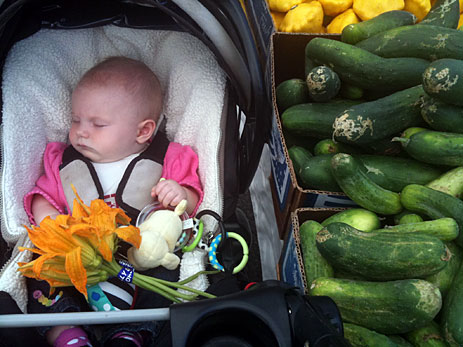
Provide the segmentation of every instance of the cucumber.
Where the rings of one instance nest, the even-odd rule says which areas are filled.
[[[301,79],[297,78],[293,78],[282,82],[277,86],[275,91],[276,99],[277,106],[280,113],[284,112],[288,108],[294,105],[306,103],[310,101],[307,85],[305,81]]]
[[[343,211],[338,212],[327,218],[321,222],[321,226],[326,226],[332,223],[339,222],[345,223],[363,232],[367,232],[380,228],[380,220],[378,216],[373,212],[369,210],[360,208],[350,208]]]
[[[412,215],[411,220],[414,220],[414,222],[419,222],[423,221],[423,217],[413,212],[406,209],[404,209],[398,214],[394,215],[393,219],[393,223],[396,225],[402,224],[406,224],[407,220],[406,218],[403,223],[401,223],[399,222],[403,219],[402,218],[409,216],[407,215]],[[413,217],[413,215],[418,216],[418,219],[417,217]]]
[[[319,277],[332,277],[334,274],[332,266],[320,254],[316,246],[316,235],[323,227],[321,224],[313,220],[309,220],[302,223],[299,230],[300,246],[302,253],[303,263],[307,289],[309,288],[314,280]]]
[[[445,340],[452,346],[463,346],[463,321],[462,323],[463,315],[463,263],[461,264],[444,301],[441,316],[441,327]]]
[[[432,321],[424,326],[406,333],[406,339],[411,342],[413,346],[420,347],[447,347],[445,340],[441,334],[439,325],[434,321]]]
[[[305,60],[304,65],[305,63],[304,70],[304,74],[305,78],[306,78],[310,71],[317,66],[313,61],[306,56],[305,55]]]
[[[408,89],[396,92],[386,97],[352,106],[343,112],[340,112],[333,122],[333,133],[334,139],[343,142],[354,144],[368,144],[395,134],[422,121],[420,110],[421,98],[424,94],[423,86],[419,85]]]
[[[421,127],[409,127],[402,132],[401,137],[409,139],[410,137],[416,133],[427,130],[429,130],[429,129]]]
[[[356,47],[361,48],[382,57],[390,58],[397,57],[413,57],[420,58],[431,61],[443,58],[463,59],[463,32],[455,29],[431,25],[411,25],[394,28],[378,34],[367,39],[357,43]]]
[[[422,278],[438,272],[447,265],[449,258],[448,250],[442,241],[435,237],[418,233],[406,233],[402,234],[377,232],[362,232],[344,223],[331,223],[323,228],[317,235],[317,247],[323,257],[331,263],[333,267],[342,269],[349,272],[363,276],[372,280],[388,280],[412,278]]]
[[[335,267],[334,272],[334,277],[337,278],[347,279],[352,280],[356,280],[367,281],[368,279],[358,274],[354,274],[346,271],[342,269],[336,269]]]
[[[326,66],[317,66],[309,72],[306,78],[307,88],[308,86],[309,95],[311,99],[317,102],[326,102],[334,98],[338,93],[340,89],[341,83],[339,77],[333,70]]]
[[[433,219],[448,217],[455,219],[458,224],[460,231],[463,230],[463,201],[450,195],[427,187],[422,185],[412,184],[405,187],[402,191],[400,195],[402,205],[408,210],[417,212],[421,214],[426,215]],[[460,247],[463,247],[463,232],[460,233],[455,241]]]
[[[312,155],[309,150],[303,147],[293,145],[295,146],[291,146],[288,150],[288,153],[292,163],[297,179],[300,180],[302,168],[305,167],[306,162],[312,157]]]
[[[351,154],[357,153],[360,151],[355,148],[346,144],[338,142],[333,141],[335,140],[329,139],[323,139],[316,143],[313,150],[315,155],[332,154],[341,153],[339,152]]]
[[[286,148],[290,148],[293,146],[297,146],[305,148],[309,150],[310,151],[315,145],[319,140],[319,139],[313,137],[309,137],[298,134],[294,134],[294,133],[283,128],[282,130],[284,141],[286,145]]]
[[[339,90],[339,95],[343,98],[355,100],[360,99],[362,98],[364,94],[364,90],[361,88],[350,84],[346,82],[342,82],[341,85],[340,92]]]
[[[463,60],[446,58],[433,61],[425,70],[422,76],[422,82],[423,88],[427,94],[441,101],[459,106],[463,106],[463,98],[461,97],[463,94]]]
[[[458,25],[460,11],[459,0],[437,0],[433,5],[430,10],[427,14],[419,24],[422,25],[432,25],[456,29]]]
[[[326,103],[309,103],[296,105],[289,108],[282,113],[281,118],[283,127],[292,133],[307,136],[307,137],[311,136],[322,139],[327,138],[331,138],[333,130],[333,122],[336,118],[338,114],[354,105],[359,103],[359,101],[341,99],[337,99]]]
[[[425,122],[433,129],[439,131],[459,133],[463,133],[463,107],[454,105],[440,101],[434,98],[429,97],[425,97],[421,109],[421,114]]]
[[[420,233],[429,235],[434,236],[438,238],[443,241],[451,241],[455,239],[459,234],[459,227],[456,221],[453,218],[445,217],[433,220],[432,220],[413,223],[409,223],[396,225],[374,230],[373,232],[390,233]]]
[[[388,335],[387,337],[397,345],[397,347],[412,347],[414,346],[410,343],[404,338],[399,335]]]
[[[399,194],[383,188],[378,185],[369,178],[362,169],[363,165],[351,155],[343,153],[338,153],[333,156],[331,160],[331,170],[332,174],[342,191],[352,200],[360,206],[377,213],[387,215],[399,213],[402,209]]]
[[[399,218],[397,225],[404,224],[414,223],[423,222],[423,218],[420,215],[412,213],[408,213]]]
[[[383,188],[396,192],[400,192],[406,185],[415,183],[418,184],[426,184],[442,175],[442,170],[432,165],[420,162],[416,160],[409,158],[374,155],[358,155],[357,157],[361,162],[365,168],[366,175],[377,184]]]
[[[455,197],[459,198],[463,197],[463,167],[461,166],[452,169],[446,172],[437,178],[426,184],[427,187],[446,193]]]
[[[427,163],[439,165],[458,166],[463,166],[463,134],[427,130],[416,133],[408,139],[400,137],[394,138],[393,141],[398,141],[402,143],[406,152],[414,159]]]
[[[312,285],[308,295],[319,296],[330,296],[338,307],[344,322],[356,324],[383,334],[401,334],[418,328],[430,322],[438,312],[442,304],[440,292],[434,285],[426,281],[418,279],[408,279],[393,281],[377,282],[348,280],[332,278],[317,278]],[[378,346],[374,344],[367,346]]]
[[[457,273],[460,266],[463,260],[463,253],[462,249],[457,246],[454,242],[447,242],[446,245],[450,252],[451,256],[448,265],[438,272],[437,273],[427,277],[424,279],[434,284],[438,287],[441,292],[443,298],[445,298]]]
[[[325,191],[338,192],[342,192],[342,190],[339,186],[336,180],[333,176],[331,172],[331,160],[333,155],[328,154],[326,155],[321,155],[315,156],[306,161],[305,165],[302,169],[300,174],[301,180],[301,184],[302,188],[307,189],[313,189]]]
[[[365,328],[361,326],[349,323],[343,323],[344,332],[344,336],[349,342],[353,347],[379,346],[384,347],[398,347],[391,339],[389,339],[386,335],[378,333],[372,330]]]
[[[391,92],[387,91],[381,91],[370,89],[371,90],[365,89],[364,92],[364,100],[367,101],[373,101],[387,96],[391,94]]]
[[[341,34],[341,41],[354,45],[358,42],[384,31],[397,27],[416,24],[417,17],[410,12],[399,10],[394,10],[385,12],[369,20],[345,26]]]
[[[331,39],[316,37],[309,41],[305,48],[305,54],[316,63],[320,65],[327,65],[338,74],[341,80],[361,88],[383,91],[392,92],[415,86],[421,83],[423,72],[430,63],[423,59],[406,57],[390,59],[386,59],[355,46],[339,41]]]
[[[365,148],[365,153],[370,153],[375,155],[394,156],[399,155],[403,150],[402,146],[398,143],[392,141],[392,137],[388,137],[363,145],[363,148]]]

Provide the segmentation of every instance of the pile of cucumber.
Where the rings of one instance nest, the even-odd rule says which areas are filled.
[[[463,346],[463,111],[463,31],[457,30],[459,11],[459,0],[437,0],[428,15],[419,23],[402,11],[391,11],[368,21],[349,26],[341,36],[341,41],[319,37],[311,39],[305,50],[307,81],[294,79],[283,82],[276,89],[278,106],[289,153],[299,185],[306,189],[342,192],[359,205],[358,209],[348,210],[320,223],[313,220],[304,222],[300,228],[300,238],[309,295],[329,295],[337,303],[345,323],[345,335],[354,346],[412,345],[417,346]]]
[[[462,346],[463,336],[463,251],[459,245],[460,226],[455,218],[445,216],[430,218],[418,212],[398,215],[394,218],[386,219],[370,210],[362,208],[352,208],[336,213],[323,221],[307,220],[300,225],[299,238],[308,295],[332,297],[339,309],[344,323],[344,334],[353,346]],[[418,185],[411,185],[407,188],[413,196],[412,206],[423,206],[423,200],[419,199],[420,193],[428,193],[433,189]],[[396,219],[400,224],[391,224]]]

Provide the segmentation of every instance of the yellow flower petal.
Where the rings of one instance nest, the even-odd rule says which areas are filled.
[[[141,243],[141,237],[139,229],[140,228],[130,225],[128,226],[120,227],[116,229],[116,233],[119,238],[129,243],[134,246],[134,247],[139,248]]]
[[[80,252],[81,250],[79,246],[72,251],[66,254],[66,258],[65,265],[66,271],[72,283],[76,289],[80,292],[87,298],[87,291],[86,287],[87,281],[87,277],[86,270],[82,263],[81,254]]]

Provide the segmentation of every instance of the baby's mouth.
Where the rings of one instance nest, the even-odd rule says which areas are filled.
[[[83,144],[78,144],[77,146],[82,149],[85,150],[89,150],[92,148],[88,146]]]

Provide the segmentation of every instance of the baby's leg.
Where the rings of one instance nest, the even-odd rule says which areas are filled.
[[[26,278],[28,290],[28,313],[49,313],[72,312],[89,311],[89,307],[83,295],[77,291],[74,287],[70,287],[56,288],[53,294],[50,294],[50,288],[47,282]],[[45,336],[49,345],[64,346],[70,341],[81,344],[73,344],[73,346],[91,346],[88,336],[82,328],[71,326],[48,326],[36,328],[39,334]]]
[[[48,331],[46,335],[48,343],[52,346],[57,347],[62,347],[71,346],[75,347],[88,346],[92,346],[92,345],[86,333],[82,328],[73,326],[55,326]]]

